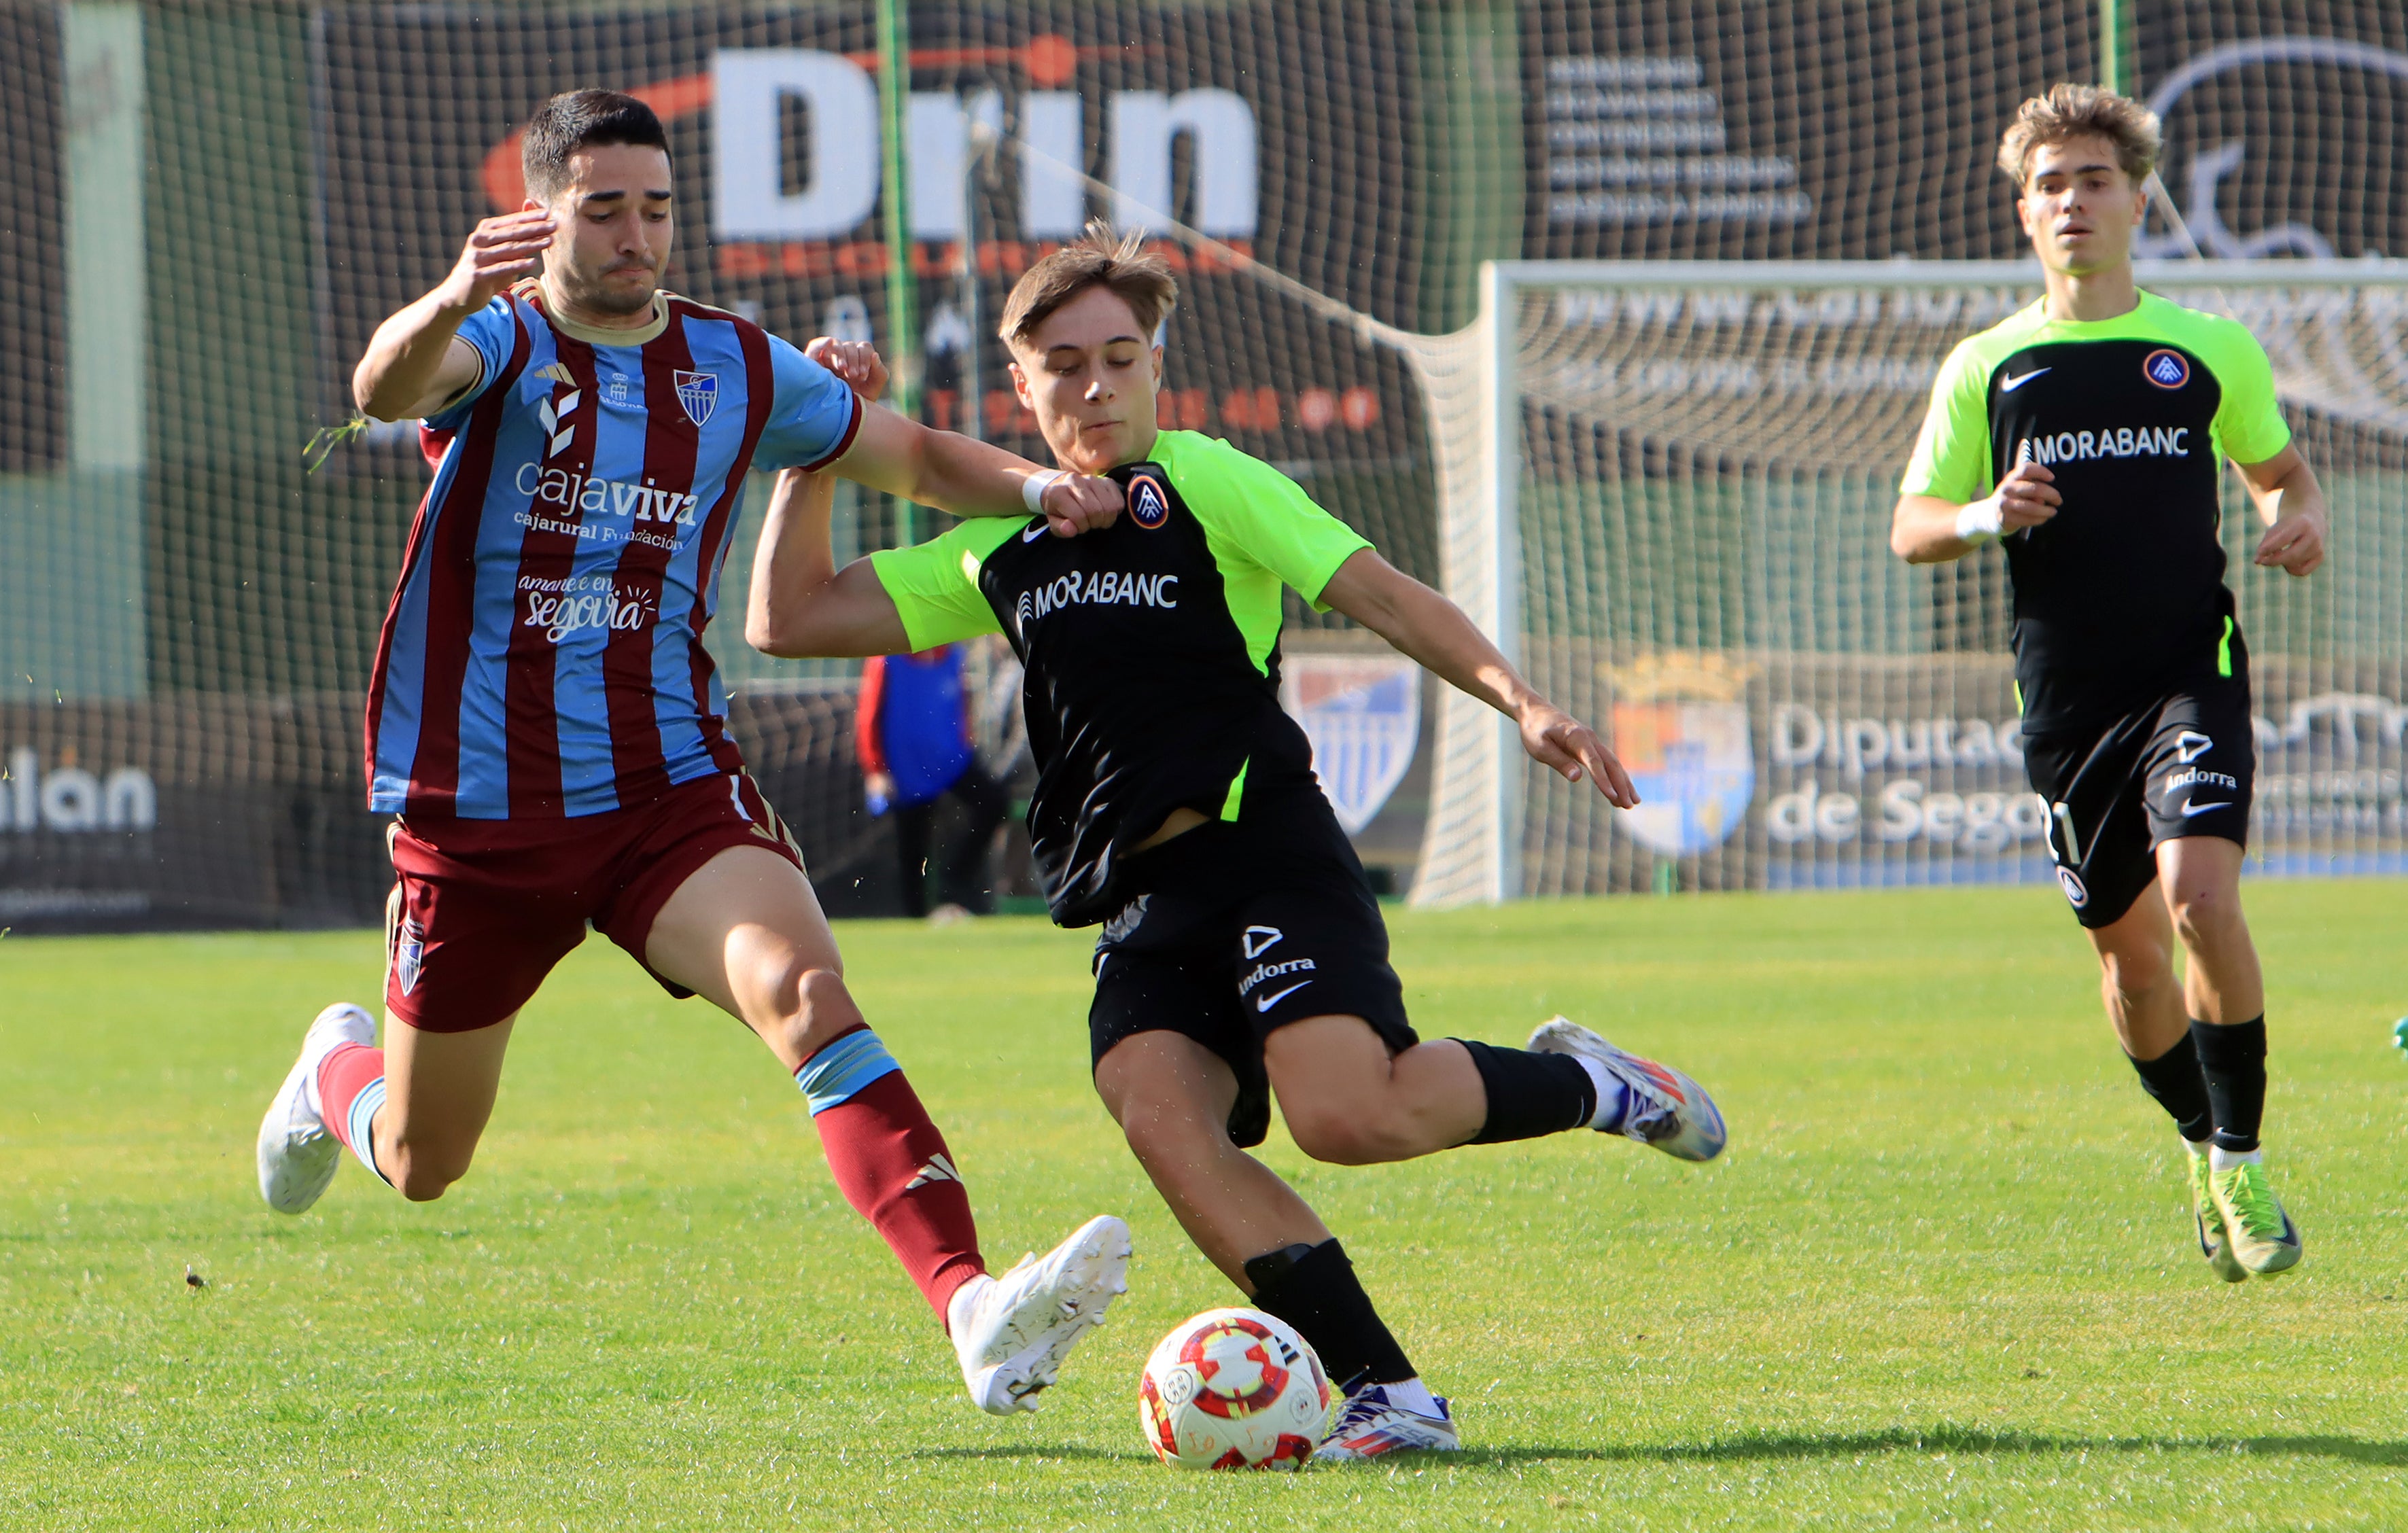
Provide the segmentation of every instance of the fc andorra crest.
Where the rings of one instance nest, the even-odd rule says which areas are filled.
[[[1742,676],[1711,655],[1659,659],[1612,673],[1618,697],[1612,709],[1612,748],[1633,780],[1642,804],[1621,814],[1621,824],[1645,846],[1667,855],[1692,855],[1720,847],[1743,822],[1755,790],[1755,764]]]
[[[1369,824],[1406,774],[1413,757],[1420,720],[1420,667],[1401,656],[1299,655],[1287,658],[1283,665],[1283,703],[1303,728],[1312,748],[1314,772],[1342,827],[1352,835]]]
[[[673,380],[678,399],[692,423],[697,426],[704,424],[714,411],[717,400],[717,376],[711,373],[679,370],[674,372]]]

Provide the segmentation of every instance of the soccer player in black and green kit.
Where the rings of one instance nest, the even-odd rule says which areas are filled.
[[[1028,826],[1057,924],[1102,926],[1089,1029],[1096,1088],[1137,1156],[1197,1247],[1257,1306],[1290,1322],[1312,1342],[1349,1400],[1317,1456],[1337,1460],[1458,1445],[1455,1423],[1379,1318],[1339,1243],[1299,1196],[1245,1150],[1265,1139],[1273,1091],[1298,1147],[1326,1163],[1369,1164],[1585,1127],[1619,1134],[1687,1160],[1711,1159],[1726,1139],[1720,1113],[1692,1080],[1559,1018],[1539,1027],[1526,1050],[1453,1039],[1422,1042],[1409,1024],[1375,897],[1312,771],[1309,743],[1277,701],[1283,586],[1359,621],[1456,686],[1514,718],[1530,755],[1625,807],[1637,801],[1628,779],[1595,733],[1534,693],[1456,607],[1397,570],[1277,470],[1211,437],[1156,427],[1162,353],[1153,341],[1177,294],[1162,260],[1100,231],[1035,265],[1015,286],[1001,319],[1016,386],[1064,469],[1108,474],[1126,489],[1126,510],[1110,530],[1073,539],[1046,537],[1044,524],[963,531],[833,568],[825,486],[804,475],[784,479],[761,537],[747,637],[772,654],[837,655],[906,651],[1001,630],[1025,663],[1028,738],[1040,773]]]
[[[2266,1089],[2264,983],[2238,895],[2255,766],[2247,656],[2225,575],[2218,500],[2220,461],[2232,462],[2265,523],[2255,563],[2306,577],[2325,556],[2325,498],[2278,410],[2268,356],[2243,325],[2137,291],[2129,252],[2160,144],[2157,118],[2138,104],[2095,87],[2060,85],[2024,104],[2003,139],[1999,163],[2018,186],[2018,215],[2045,272],[2043,299],[1956,348],[1944,365],[1894,514],[1893,550],[1916,564],[1954,560],[1994,539],[2004,542],[2014,590],[2014,643],[2028,778],[2046,804],[2057,879],[2100,958],[2106,1010],[2145,1088],[2173,1118],[2185,1141],[2200,1248],[2227,1282],[2285,1271],[2301,1259],[2301,1237],[2269,1185],[2258,1138]],[[2172,968],[2177,940],[2188,957],[2181,979]]]

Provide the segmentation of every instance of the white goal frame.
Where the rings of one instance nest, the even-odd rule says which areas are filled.
[[[1518,667],[1525,656],[1524,567],[1519,509],[1521,423],[1516,367],[1520,340],[1514,321],[1523,289],[1728,290],[2042,289],[2037,261],[1847,261],[1489,262],[1481,267],[1479,317],[1463,333],[1407,342],[1424,386],[1438,466],[1442,588]],[[1426,909],[1497,903],[1522,895],[1526,763],[1512,722],[1452,689],[1442,689],[1435,738],[1429,815],[1411,904]],[[2408,287],[2408,260],[2200,260],[2136,261],[2141,285],[2185,291]],[[1476,416],[1476,433],[1461,432],[1466,414]],[[1477,390],[1476,409],[1463,394]]]

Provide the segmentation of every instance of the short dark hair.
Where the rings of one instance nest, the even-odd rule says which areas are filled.
[[[652,146],[669,152],[666,133],[654,110],[638,99],[618,92],[589,88],[553,95],[538,107],[524,130],[522,148],[523,179],[529,197],[547,204],[567,184],[569,159],[580,150],[609,145]]]
[[[1089,289],[1100,286],[1110,289],[1128,306],[1139,327],[1149,339],[1177,302],[1178,286],[1164,257],[1148,250],[1141,230],[1120,236],[1103,220],[1090,221],[1083,236],[1039,260],[1018,279],[1007,297],[997,332],[1008,344],[1025,344],[1049,316]]]

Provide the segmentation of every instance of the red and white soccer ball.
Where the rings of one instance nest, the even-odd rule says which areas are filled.
[[[1244,1307],[1206,1311],[1176,1325],[1155,1348],[1144,1367],[1140,1392],[1140,1426],[1149,1444],[1166,1464],[1187,1469],[1298,1469],[1309,1459],[1324,1434],[1332,1391],[1320,1361],[1308,1343],[1289,1325],[1269,1314]]]

